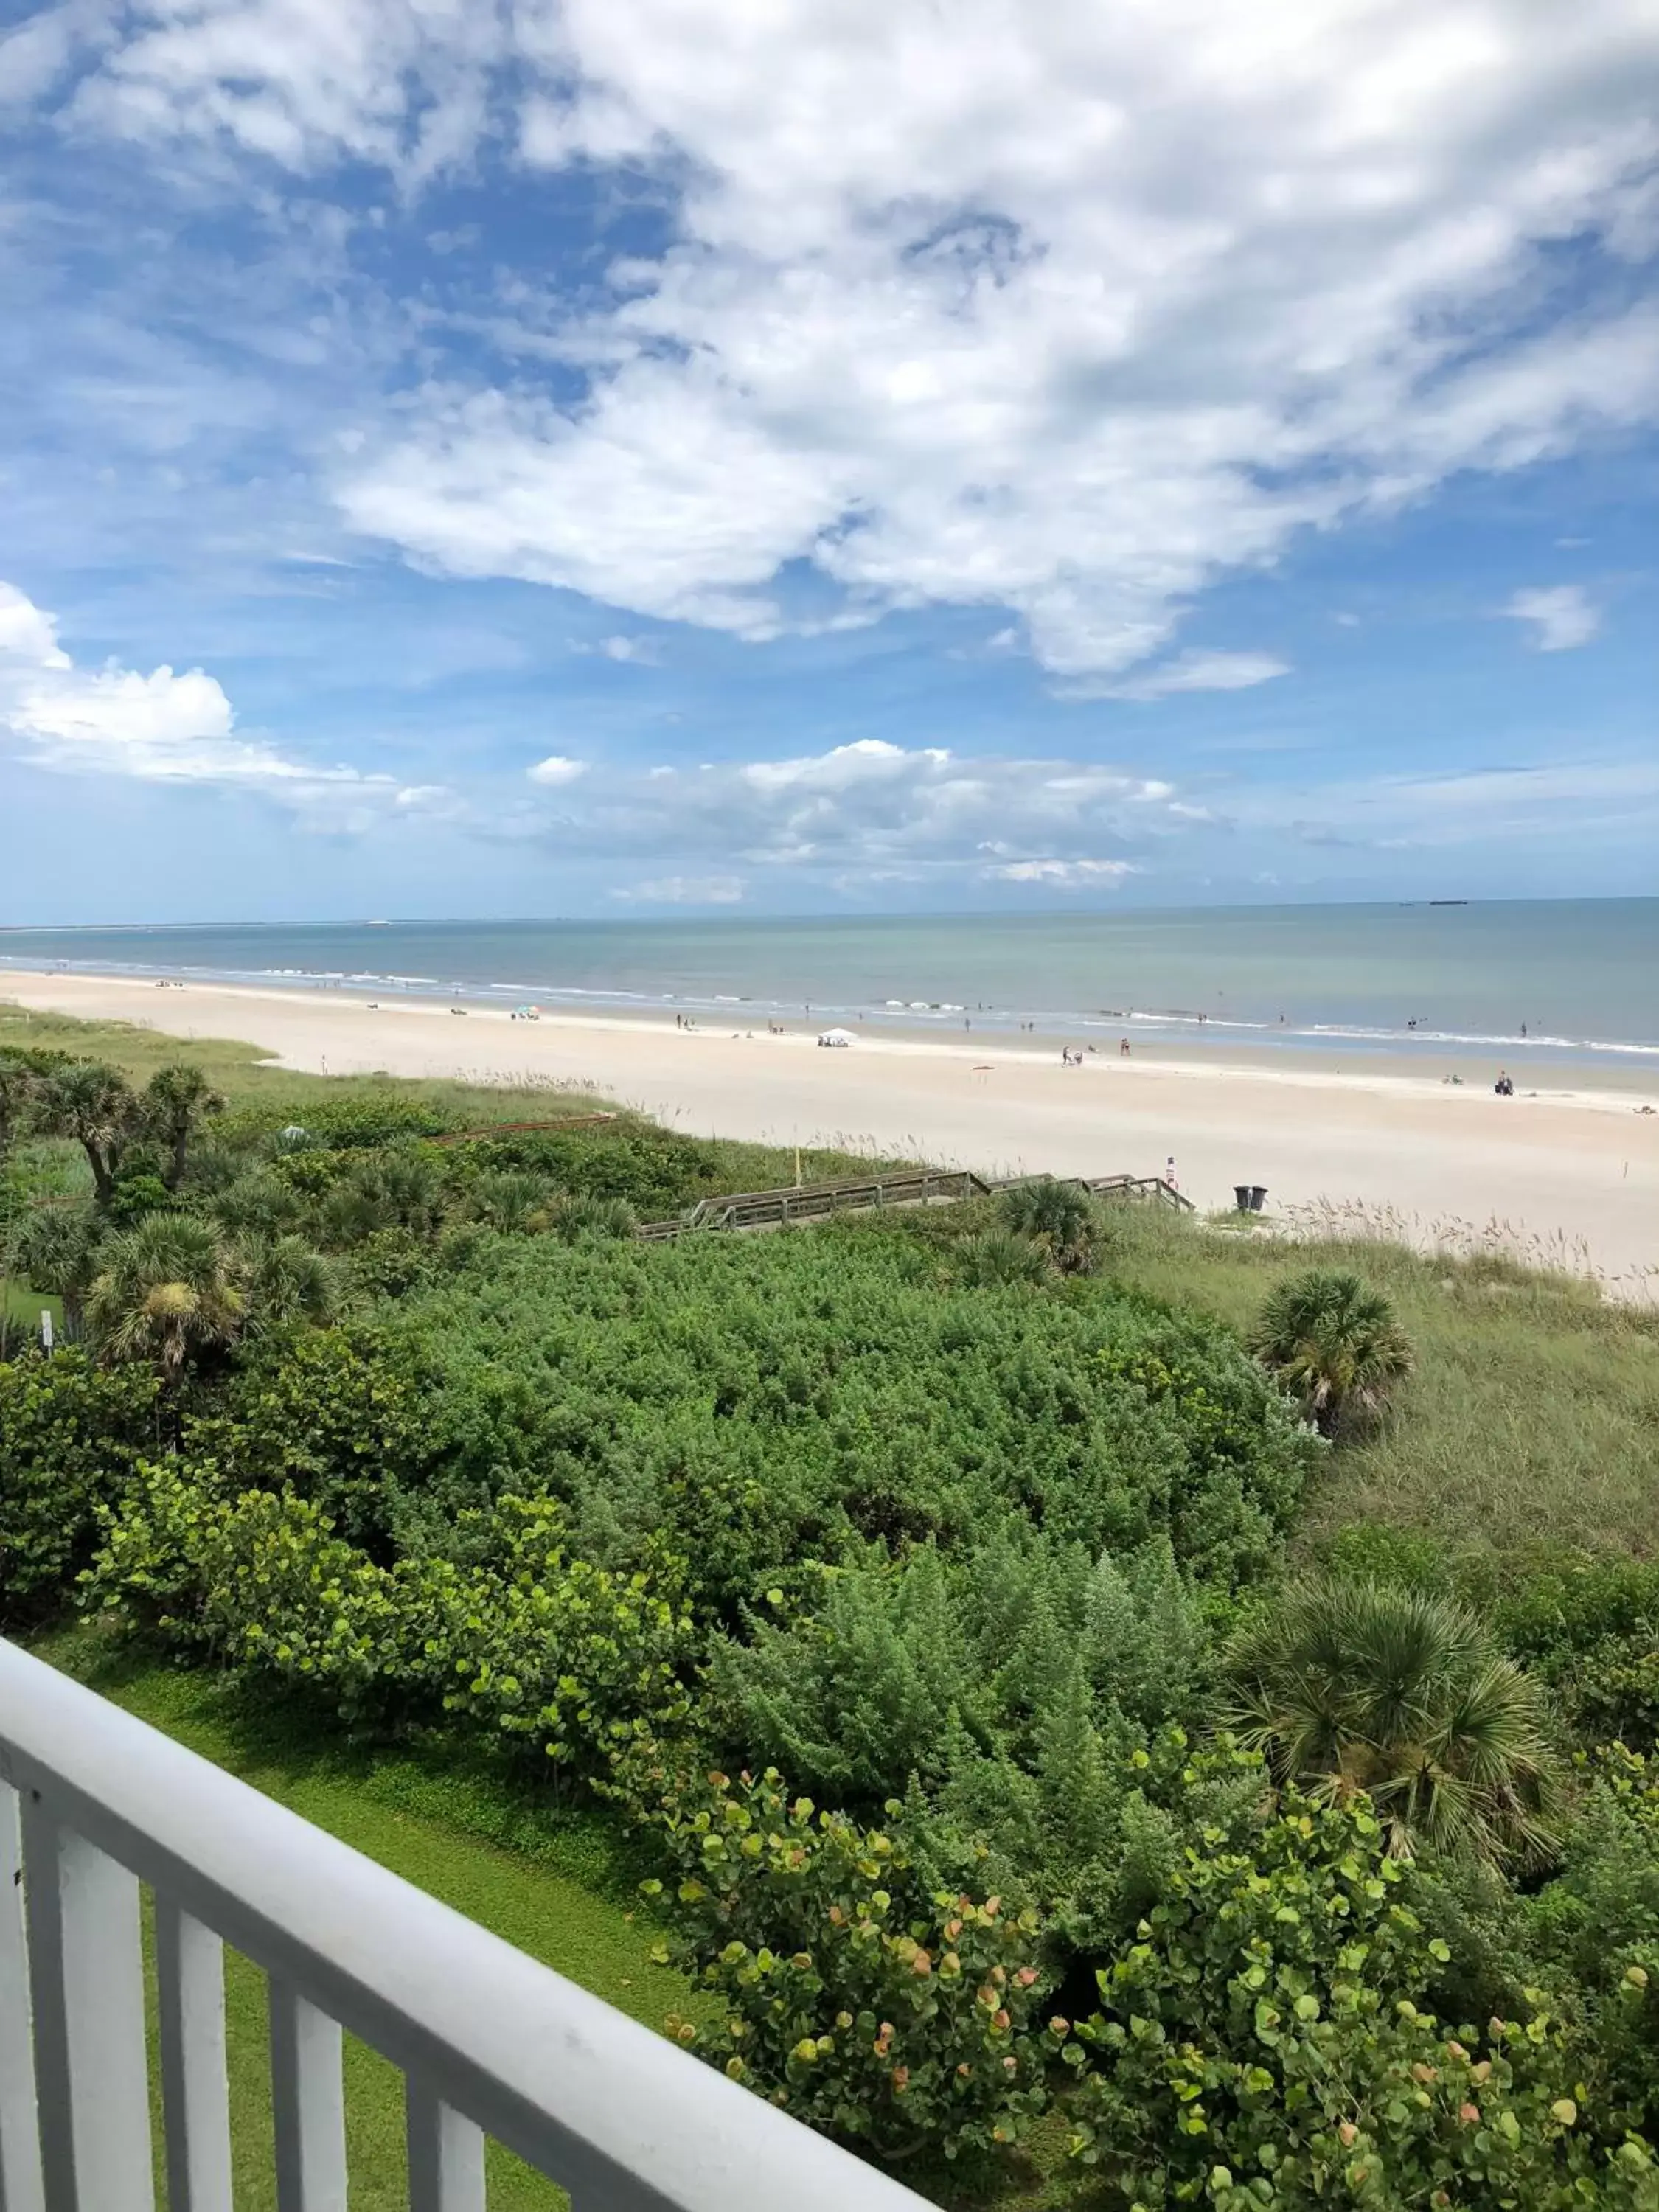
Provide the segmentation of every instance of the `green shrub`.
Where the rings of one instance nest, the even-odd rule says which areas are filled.
[[[686,1936],[661,1948],[718,1998],[726,2017],[712,2030],[677,2021],[670,2027],[728,2073],[820,2130],[880,2157],[904,2156],[928,2146],[951,2158],[1011,2144],[1043,2104],[1047,2039],[1031,2031],[1042,1990],[1036,1914],[933,1887],[900,1804],[889,1804],[885,1826],[870,1830],[799,1798],[790,1803],[774,1769],[756,1780],[713,1772],[667,1800],[661,1828],[678,1878],[675,1891]]]
[[[551,1501],[504,1496],[472,1520],[471,1562],[416,1555],[383,1569],[339,1536],[317,1506],[286,1491],[228,1493],[217,1468],[152,1466],[118,1514],[110,1513],[91,1581],[102,1607],[240,1670],[310,1687],[341,1718],[391,1728],[433,1727],[456,1715],[542,1755],[559,1770],[607,1784],[651,1753],[656,1738],[682,1728],[689,1706],[678,1669],[691,1649],[692,1625],[678,1602],[680,1565],[657,1546],[635,1573],[620,1576],[567,1554],[561,1511]]]
[[[0,1623],[15,1627],[58,1609],[90,1556],[98,1507],[120,1498],[140,1455],[154,1446],[157,1377],[145,1365],[100,1370],[77,1350],[66,1349],[48,1358],[31,1354],[0,1366]]]
[[[468,1147],[481,1170],[526,1170],[567,1191],[589,1197],[624,1200],[643,1219],[671,1218],[701,1198],[732,1189],[731,1170],[720,1146],[625,1117],[607,1127],[564,1131],[506,1132]]]
[[[368,1325],[305,1331],[246,1350],[234,1372],[216,1392],[200,1391],[187,1403],[182,1425],[182,1448],[187,1456],[215,1461],[229,1488],[290,1488],[335,1521],[344,1536],[386,1564],[394,1554],[393,1532],[412,1498],[422,1499],[434,1457],[422,1407],[422,1377],[410,1347]],[[434,1503],[441,1507],[481,1503],[488,1493],[475,1492],[459,1499],[448,1492]]]
[[[388,1085],[385,1091],[329,1097],[318,1092],[307,1095],[303,1104],[248,1104],[225,1113],[215,1125],[220,1141],[250,1148],[291,1127],[301,1127],[318,1148],[337,1150],[370,1148],[445,1133],[454,1127],[453,1113],[404,1089]]]
[[[1626,2137],[1618,2113],[1596,2105],[1592,2059],[1548,2014],[1537,1991],[1528,2020],[1449,2033],[1419,2002],[1448,1953],[1414,1910],[1412,1870],[1387,1854],[1382,1828],[1363,1798],[1341,1807],[1291,1802],[1253,1833],[1211,1833],[1190,1849],[1131,1943],[1097,1975],[1102,2010],[1080,2025],[1066,2056],[1079,2073],[1070,2148],[1100,2171],[1115,2202],[1160,2208],[1199,2201],[1228,2212],[1275,2206],[1498,2203],[1538,2211],[1584,2202],[1646,2207],[1659,2200],[1659,2179],[1644,2142]]]
[[[1012,1521],[971,1551],[950,1558],[929,1546],[894,1564],[881,1551],[822,1577],[822,1594],[779,1619],[750,1616],[744,1640],[723,1639],[715,1646],[712,1680],[730,1710],[724,1725],[743,1755],[782,1765],[814,1791],[841,1804],[873,1809],[917,1775],[931,1793],[961,1785],[986,1760],[1006,1760],[1034,1778],[1057,1823],[1083,1836],[1109,1820],[1106,1772],[1172,1714],[1188,1711],[1209,1668],[1211,1640],[1201,1605],[1177,1571],[1167,1540],[1120,1559],[1046,1539]],[[1056,1850],[1061,1865],[1075,1863],[1076,1850]]]
[[[695,1237],[663,1248],[620,1239],[563,1247],[545,1237],[498,1239],[486,1267],[404,1298],[386,1333],[416,1350],[426,1375],[424,1415],[434,1461],[473,1495],[504,1486],[544,1488],[568,1499],[582,1549],[623,1557],[640,1532],[666,1525],[692,1564],[700,1601],[730,1620],[805,1558],[835,1561],[862,1540],[961,1547],[1012,1515],[1037,1521],[1054,1539],[1121,1555],[1167,1534],[1184,1572],[1231,1585],[1268,1567],[1322,1448],[1226,1333],[1089,1283],[1054,1299],[941,1286],[928,1253],[902,1233],[823,1229],[808,1237]]]
[[[1594,2030],[1610,2076],[1613,2102],[1630,2125],[1651,2136],[1659,2130],[1659,1770],[1641,1756],[1616,1745],[1578,1761],[1583,1792],[1554,1879],[1521,1903],[1516,1917],[1544,1972],[1572,1996]]]

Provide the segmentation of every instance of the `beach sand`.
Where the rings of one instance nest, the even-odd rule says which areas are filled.
[[[32,1009],[140,1023],[177,1035],[250,1040],[297,1070],[506,1081],[551,1079],[578,1083],[685,1131],[787,1144],[835,1144],[992,1171],[1162,1174],[1173,1157],[1178,1185],[1204,1209],[1231,1206],[1235,1183],[1266,1185],[1270,1211],[1320,1204],[1386,1211],[1427,1243],[1443,1224],[1501,1224],[1512,1249],[1595,1271],[1623,1297],[1659,1295],[1659,1113],[1642,1115],[1642,1093],[1562,1070],[1547,1092],[1495,1097],[1488,1079],[1451,1088],[1419,1073],[1287,1061],[1274,1066],[1117,1053],[1115,1040],[1077,1067],[1062,1066],[1058,1047],[867,1033],[846,1050],[820,1048],[805,1024],[781,1036],[723,1027],[711,1016],[684,1032],[663,1021],[545,1013],[534,1024],[474,1005],[463,1021],[432,1000],[384,1003],[374,1012],[362,994],[195,983],[164,991],[141,979],[0,972],[0,996]]]

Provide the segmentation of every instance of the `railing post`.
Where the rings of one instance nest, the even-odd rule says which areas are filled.
[[[29,1985],[21,1881],[21,1842],[18,1793],[10,1784],[0,1780],[0,2212],[45,2212],[31,2039]]]
[[[347,2212],[347,2182],[340,2027],[274,1974],[268,1980],[277,2212]]]
[[[222,1942],[169,1899],[157,1897],[155,1907],[155,1945],[168,2204],[169,2212],[228,2212],[232,2202],[232,2160],[226,2048]]]
[[[406,2082],[406,2114],[410,2212],[485,2212],[484,2138],[479,2128],[448,2106],[425,2083],[410,2075]]]
[[[24,1797],[22,1818],[27,1935],[44,2198],[46,2212],[154,2212],[148,2075],[138,1884],[135,1876],[75,1832],[59,1827],[33,1790]]]

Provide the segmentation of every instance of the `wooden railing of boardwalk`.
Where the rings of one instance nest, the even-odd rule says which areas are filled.
[[[706,1199],[678,1218],[639,1224],[635,1235],[646,1241],[672,1241],[685,1234],[707,1230],[750,1230],[813,1224],[854,1212],[956,1202],[990,1194],[1040,1177],[987,1177],[966,1170],[915,1169]],[[1178,1210],[1192,1211],[1192,1202],[1164,1178],[1121,1175],[1054,1178],[1096,1195],[1165,1205]]]

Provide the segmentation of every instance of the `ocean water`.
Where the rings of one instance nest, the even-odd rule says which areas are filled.
[[[1638,900],[1311,906],[1070,915],[833,920],[321,923],[299,926],[0,930],[0,971],[58,964],[92,972],[158,975],[548,1006],[628,1007],[738,1021],[811,1017],[1000,1033],[1032,1023],[1042,1035],[1124,1034],[1200,1043],[1434,1053],[1478,1044],[1528,1061],[1659,1062],[1659,898]]]

